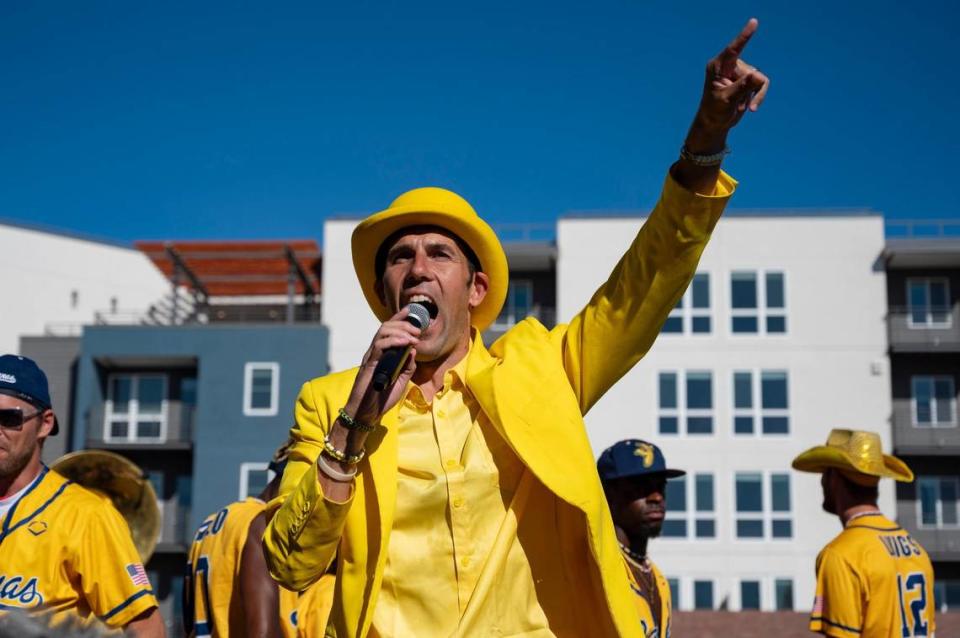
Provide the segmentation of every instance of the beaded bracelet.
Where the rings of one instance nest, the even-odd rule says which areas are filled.
[[[376,426],[362,423],[349,415],[344,408],[340,408],[339,411],[338,416],[348,430],[364,432],[370,432],[374,430]]]
[[[321,472],[322,472],[330,478],[340,482],[348,482],[354,479],[357,474],[357,470],[354,466],[352,472],[346,473],[340,471],[332,467],[326,460],[322,454],[318,458],[318,466]]]
[[[356,454],[348,454],[344,451],[339,450],[331,443],[329,435],[324,438],[324,452],[334,459],[342,463],[346,463],[352,465],[359,463],[364,457],[366,451],[362,450]]]

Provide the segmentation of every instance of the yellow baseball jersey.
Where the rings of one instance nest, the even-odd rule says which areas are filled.
[[[97,619],[109,627],[122,628],[139,615],[158,606],[132,538],[128,525],[106,497],[81,487],[44,466],[38,479],[7,513],[0,528],[0,613],[11,610],[52,611],[56,622],[73,614],[92,623]]]
[[[624,564],[628,577],[631,589],[635,595],[635,599],[640,619],[641,628],[646,638],[669,638],[671,634],[672,597],[668,581],[652,561],[650,563],[661,604],[661,627],[656,626],[649,601],[639,584],[626,558],[624,558]]]
[[[908,638],[934,635],[934,576],[931,562],[927,553],[906,531],[880,514],[853,519],[843,531],[820,552],[816,565],[817,585],[814,606],[809,625],[811,631],[838,638]]]
[[[300,595],[294,617],[294,623],[297,628],[297,638],[325,638],[327,622],[332,605],[335,580],[335,574],[326,574]]]
[[[241,555],[251,523],[267,507],[263,501],[252,497],[231,504],[206,518],[197,530],[189,552],[187,570],[191,577],[189,590],[185,592],[185,619],[188,630],[198,638],[234,638],[246,636],[246,625],[239,581],[241,565]],[[286,638],[294,638],[297,632],[293,623],[297,594],[280,588],[280,625]]]

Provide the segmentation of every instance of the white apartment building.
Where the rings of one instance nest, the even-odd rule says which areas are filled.
[[[142,252],[131,247],[9,222],[0,222],[0,269],[4,274],[6,299],[0,317],[0,353],[18,353],[20,337],[49,334],[66,335],[79,334],[80,325],[97,323],[98,314],[108,321],[110,315],[136,312],[141,313],[170,291],[170,284]]]
[[[824,442],[831,427],[841,427],[879,431],[890,451],[890,380],[886,355],[885,274],[876,264],[885,244],[882,216],[856,212],[741,214],[731,211],[720,221],[702,258],[697,275],[649,353],[587,414],[586,421],[596,454],[620,438],[642,438],[660,444],[670,466],[685,469],[689,475],[668,485],[668,514],[662,538],[651,542],[650,553],[674,586],[676,608],[781,609],[809,610],[814,594],[814,559],[821,547],[841,530],[837,519],[821,511],[819,476],[792,472],[789,462],[802,450]],[[633,239],[643,220],[638,218],[565,217],[558,223],[557,318],[564,321],[582,308]],[[895,513],[893,484],[882,484],[881,507],[892,517]]]
[[[837,519],[821,511],[820,477],[792,472],[789,462],[802,450],[824,442],[831,427],[878,430],[890,450],[890,381],[887,355],[885,273],[877,261],[884,247],[883,217],[865,212],[782,212],[741,214],[730,210],[718,226],[702,258],[698,274],[650,352],[585,417],[595,453],[623,438],[643,438],[661,445],[671,466],[687,469],[688,477],[669,484],[669,511],[663,537],[652,542],[650,553],[672,582],[678,609],[707,608],[809,609],[814,595],[814,560],[820,548],[841,530]],[[556,258],[556,321],[565,322],[582,308],[634,238],[644,219],[637,217],[561,217],[550,259]],[[330,220],[324,225],[323,321],[330,329],[330,369],[340,370],[357,365],[378,325],[358,288],[350,255],[350,236],[357,219]],[[882,484],[881,507],[891,516],[895,515],[894,486]],[[521,283],[511,257],[511,282]]]

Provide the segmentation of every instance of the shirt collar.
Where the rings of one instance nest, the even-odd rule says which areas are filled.
[[[452,387],[465,388],[468,371],[468,362],[471,354],[480,339],[479,333],[475,327],[471,326],[471,338],[468,350],[460,360],[451,368],[445,372],[443,389],[438,393],[438,397]],[[418,386],[412,382],[409,382],[403,397],[404,401],[408,400],[416,402],[422,395],[419,390]]]

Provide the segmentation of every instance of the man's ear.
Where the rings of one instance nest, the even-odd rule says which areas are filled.
[[[481,271],[476,271],[473,276],[471,284],[471,290],[469,298],[469,302],[471,309],[478,307],[482,302],[486,295],[489,289],[490,280],[487,274]]]
[[[40,427],[38,431],[38,439],[46,439],[52,432],[55,420],[54,410],[46,409],[43,414]]]

